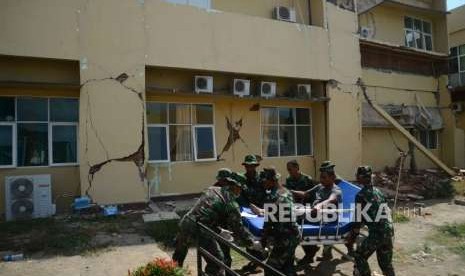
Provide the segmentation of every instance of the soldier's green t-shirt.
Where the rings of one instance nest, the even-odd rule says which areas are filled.
[[[363,223],[368,227],[369,233],[380,234],[384,234],[391,235],[393,231],[392,223],[388,220],[382,217],[378,222],[376,219],[378,213],[382,207],[382,204],[386,204],[385,207],[388,208],[386,199],[384,195],[380,190],[371,185],[367,186],[364,186],[361,190],[356,196],[356,204],[360,204],[363,210],[367,204],[372,204],[366,212],[367,216],[371,219],[367,222],[365,217],[361,216],[362,221],[357,224],[359,228]],[[386,210],[381,210],[382,211],[388,211]]]
[[[299,177],[299,178],[296,179],[290,176],[289,175],[286,179],[285,187],[290,190],[299,191],[307,191],[311,189],[316,186],[316,184],[313,180],[312,177],[305,174],[301,173]],[[310,194],[308,198],[303,202],[301,203],[312,203],[315,199],[315,191],[313,190]]]
[[[340,188],[335,184],[333,184],[333,186],[329,188],[326,187],[321,184],[319,184],[315,190],[315,200],[312,205],[315,205],[328,199],[331,195],[335,195],[339,204],[342,202],[342,192]]]
[[[262,182],[259,176],[259,172],[254,176],[250,177],[245,174],[244,175],[246,178],[246,186],[242,190],[240,197],[237,200],[240,206],[244,206],[248,207],[252,203],[258,207],[263,208],[265,197],[265,190]]]

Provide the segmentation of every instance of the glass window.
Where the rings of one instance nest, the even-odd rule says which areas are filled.
[[[77,145],[78,141],[77,136],[77,125],[52,125],[52,163],[56,164],[73,163],[77,163]]]
[[[50,121],[57,122],[79,122],[79,101],[76,99],[64,99],[66,98],[60,99],[56,98],[54,99],[50,99]]]
[[[430,149],[436,149],[438,146],[437,136],[437,132],[435,131],[429,131],[428,134],[429,135],[428,140],[428,145]]]
[[[404,17],[405,44],[408,48],[409,47],[431,51],[433,50],[432,28],[432,24],[430,22],[412,18],[410,17]]]
[[[280,155],[283,156],[294,156],[296,155],[295,146],[295,127],[293,126],[281,126],[279,135],[280,139]]]
[[[15,119],[15,98],[11,97],[0,97],[0,121],[4,121],[8,122],[16,120]]]
[[[167,126],[151,126],[148,128],[149,150],[149,160],[154,161],[169,161],[168,155]]]
[[[193,160],[192,151],[192,145],[191,141],[192,139],[191,130],[191,126],[170,125],[169,129],[170,161],[189,161]]]
[[[10,166],[14,165],[13,154],[13,133],[14,129],[13,125],[0,125],[0,167],[3,166]]]
[[[413,31],[409,30],[406,30],[405,45],[408,47],[415,47],[415,42],[413,36]]]
[[[460,59],[459,63],[460,65],[460,71],[465,71],[465,56],[461,56]]]
[[[205,159],[211,159],[215,158],[214,138],[213,127],[207,127],[201,126],[203,127],[195,127],[195,138],[196,160]]]
[[[413,22],[412,18],[408,17],[405,17],[404,20],[404,24],[405,28],[412,29],[413,27]]]
[[[458,55],[458,48],[456,47],[454,47],[450,49],[450,53],[451,51],[450,56],[453,57],[454,57]]]
[[[427,34],[431,34],[431,23],[424,21],[423,22],[423,32]]]
[[[168,104],[164,103],[147,103],[146,107],[147,109],[146,114],[147,112],[147,120],[149,124],[164,124],[168,123]]]
[[[279,156],[278,137],[278,126],[263,126],[262,129],[262,150],[263,154],[267,157],[272,157]]]
[[[17,160],[18,166],[48,166],[48,123],[18,123],[17,126],[18,131],[17,138]]]
[[[427,133],[426,131],[419,131],[419,137],[421,144],[422,144],[426,147],[428,147],[428,141],[427,143],[428,139],[427,141],[428,138]]]
[[[432,51],[432,37],[429,35],[425,35],[425,49],[429,51]]]
[[[169,123],[172,124],[191,124],[191,109],[189,104],[169,104]]]
[[[309,155],[312,154],[311,123],[311,110],[307,108],[269,107],[265,107],[261,109],[262,119],[261,135],[262,147],[262,154],[267,157],[284,156]]]
[[[262,108],[261,111],[261,119],[262,125],[278,124],[278,109],[276,108]]]
[[[197,105],[193,105],[194,111],[194,117],[195,115],[194,122],[197,124],[213,124],[213,106],[209,104],[195,104]]]
[[[35,122],[44,121],[48,121],[48,99],[44,98],[18,98],[17,100],[18,116],[17,121],[26,121]]]
[[[459,47],[459,54],[461,55],[465,55],[465,44],[460,46]]]
[[[449,73],[458,73],[459,71],[459,67],[458,58],[456,57],[449,59]]]

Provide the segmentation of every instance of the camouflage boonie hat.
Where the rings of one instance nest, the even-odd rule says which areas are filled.
[[[222,168],[218,170],[216,178],[217,180],[224,179],[231,177],[232,173],[232,171],[228,168]]]
[[[259,164],[257,157],[254,155],[247,155],[246,157],[245,155],[244,162],[243,161],[242,165],[253,165],[258,166]]]
[[[371,166],[363,165],[365,166],[359,166],[357,169],[356,175],[358,176],[367,177],[371,177],[372,173],[372,170]]]
[[[260,174],[260,179],[265,180],[279,180],[281,176],[274,167],[266,167],[268,168],[264,168],[262,172]]]
[[[334,173],[335,170],[334,169],[335,165],[330,161],[323,161],[319,169],[320,172]]]
[[[243,174],[239,173],[237,173],[233,172],[230,178],[234,180],[236,185],[241,187],[241,188],[245,187],[247,181],[245,176]]]

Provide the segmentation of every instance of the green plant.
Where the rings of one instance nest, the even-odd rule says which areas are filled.
[[[465,223],[463,224],[450,224],[443,226],[442,226],[438,229],[443,233],[456,238],[465,238]]]
[[[156,258],[154,261],[150,262],[144,266],[137,268],[134,272],[128,271],[128,276],[183,276],[188,274],[188,272],[182,268],[177,265],[177,263],[171,260]]]
[[[400,212],[395,212],[393,215],[393,221],[396,223],[405,223],[410,221],[410,218],[404,214]]]
[[[179,221],[177,220],[169,220],[165,221],[154,222],[147,224],[146,233],[150,236],[156,241],[161,243],[166,246],[171,246],[179,229],[178,225]]]

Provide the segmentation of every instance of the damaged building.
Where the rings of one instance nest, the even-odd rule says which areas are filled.
[[[50,175],[52,199],[58,211],[67,211],[74,196],[87,195],[97,204],[147,202],[150,198],[170,195],[195,194],[211,184],[218,168],[226,167],[239,171],[245,154],[260,155],[263,165],[274,165],[284,174],[286,161],[297,159],[305,173],[315,175],[320,162],[330,159],[336,163],[338,175],[353,180],[354,168],[362,163],[372,164],[378,169],[395,164],[400,149],[412,155],[418,168],[435,166],[392,127],[376,114],[363,98],[362,87],[371,99],[381,105],[428,148],[449,166],[462,166],[464,152],[455,150],[464,143],[463,130],[455,129],[455,118],[450,108],[447,71],[448,46],[445,1],[359,1],[357,6],[350,0],[234,0],[189,0],[75,1],[41,0],[32,2],[7,0],[1,3],[0,55],[0,213],[5,213],[10,197],[4,193],[10,176]]]

